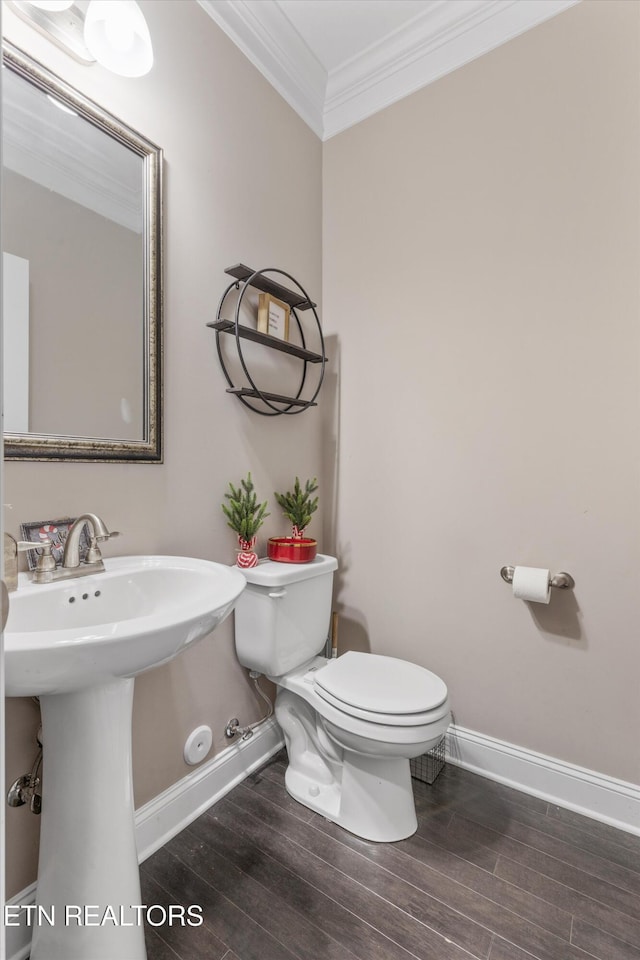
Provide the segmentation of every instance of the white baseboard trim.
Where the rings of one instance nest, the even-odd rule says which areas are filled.
[[[146,859],[256,769],[262,765],[284,745],[283,735],[274,717],[256,729],[254,735],[249,740],[231,745],[212,759],[137,810],[135,815],[137,848],[140,862]]]
[[[256,769],[261,766],[285,744],[280,727],[273,718],[257,727],[251,739],[230,746],[136,811],[135,816],[137,845],[139,861],[144,861]],[[26,960],[30,951],[31,930],[27,924],[5,927],[6,943],[7,960]],[[6,902],[9,906],[25,906],[35,903],[36,887],[34,883]]]
[[[636,835],[640,835],[640,786],[613,778],[453,724],[447,734],[447,760],[473,772]]]

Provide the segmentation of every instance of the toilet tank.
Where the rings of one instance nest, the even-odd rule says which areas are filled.
[[[303,564],[291,564],[262,559],[254,568],[240,570],[247,580],[247,586],[240,596],[235,609],[235,642],[238,659],[243,666],[275,678],[303,664],[322,650],[328,637],[331,612],[333,572],[337,569],[337,559],[319,554],[313,561]]]

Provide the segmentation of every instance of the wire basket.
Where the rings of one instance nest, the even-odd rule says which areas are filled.
[[[410,760],[410,769],[412,777],[428,784],[433,784],[443,768],[445,764],[445,757],[446,739],[444,735],[436,746],[426,753]]]

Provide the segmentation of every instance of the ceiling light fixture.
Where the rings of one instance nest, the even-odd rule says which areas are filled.
[[[7,0],[10,8],[78,61],[87,64],[96,61],[113,73],[126,77],[140,77],[149,72],[153,64],[153,54],[150,33],[143,14],[135,0],[91,0],[84,14],[79,6],[68,0]]]
[[[127,77],[140,77],[149,72],[153,64],[153,52],[149,30],[143,14],[135,0],[92,0],[87,10],[85,18],[84,37],[88,49],[99,63],[116,74]]]
[[[95,59],[88,50],[83,38],[84,18],[82,11],[72,4],[61,10],[41,6],[45,0],[40,0],[36,3],[25,0],[7,0],[7,6],[23,20],[79,62],[85,64],[95,63]]]

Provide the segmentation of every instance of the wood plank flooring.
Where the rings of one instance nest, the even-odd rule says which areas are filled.
[[[427,960],[640,960],[640,839],[447,764],[432,787],[413,780],[419,823],[416,835],[396,844],[373,844],[356,838],[289,798],[284,787],[285,758],[281,755],[244,782],[142,865],[143,903],[201,905],[205,922],[200,927],[172,926],[147,927],[148,960]]]

